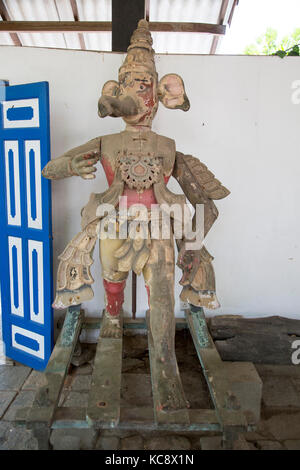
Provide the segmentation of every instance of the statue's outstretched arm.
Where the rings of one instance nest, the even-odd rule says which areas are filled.
[[[95,178],[94,172],[96,171],[95,165],[100,158],[101,146],[101,137],[94,138],[86,143],[68,151],[61,156],[55,159],[49,161],[42,171],[43,177],[50,179],[60,179],[76,175],[76,176],[80,176],[85,179],[90,179]]]
[[[187,198],[195,209],[197,204],[204,204],[204,235],[205,237],[218,216],[218,211],[214,203],[214,200],[223,198],[230,194],[229,190],[224,187],[214,176],[203,163],[193,156],[176,152],[176,158],[173,173],[173,175],[180,185]],[[183,275],[180,282],[184,287],[180,296],[183,301],[186,301],[194,305],[210,308],[217,308],[219,304],[216,297],[215,290],[215,279],[213,267],[211,262],[213,258],[208,252],[204,246],[198,250],[186,250],[186,240],[182,240],[176,240],[179,252],[177,264],[183,271]],[[196,211],[193,220],[193,231],[197,230],[196,223]]]

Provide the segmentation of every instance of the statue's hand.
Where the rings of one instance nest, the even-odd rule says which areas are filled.
[[[183,273],[180,283],[182,285],[190,285],[192,282],[196,272],[200,264],[200,255],[199,250],[186,250],[183,246],[178,255],[177,265],[182,269]]]
[[[84,179],[95,179],[95,174],[94,174],[97,170],[94,165],[96,164],[99,159],[99,152],[89,152],[89,153],[77,155],[70,162],[70,167],[72,174],[80,176]]]
[[[182,269],[183,273],[181,280],[179,281],[181,285],[188,288],[191,296],[191,289],[197,292],[202,292],[201,296],[203,301],[204,297],[212,292],[215,293],[215,278],[212,263],[213,258],[209,253],[204,246],[199,250],[186,250],[184,244],[179,251],[177,265]],[[190,301],[194,306],[196,304]],[[208,307],[212,309],[217,307]]]

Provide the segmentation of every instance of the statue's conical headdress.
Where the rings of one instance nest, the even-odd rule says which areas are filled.
[[[137,29],[133,33],[131,39],[130,44],[127,50],[127,55],[123,64],[119,70],[119,74],[135,71],[139,72],[139,71],[143,72],[147,71],[157,78],[157,74],[155,66],[154,57],[155,52],[152,47],[153,42],[149,28],[149,23],[143,19],[139,21]]]

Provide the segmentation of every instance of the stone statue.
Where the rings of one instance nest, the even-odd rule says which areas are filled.
[[[177,365],[174,348],[175,327],[174,304],[174,239],[172,235],[166,239],[152,237],[151,227],[147,236],[105,238],[101,236],[110,223],[109,214],[99,230],[99,222],[104,220],[104,214],[99,214],[99,206],[111,207],[116,215],[114,222],[117,234],[121,232],[122,222],[120,214],[125,195],[128,209],[142,204],[149,213],[153,207],[177,204],[183,210],[187,198],[194,207],[202,203],[204,210],[204,237],[218,216],[218,211],[213,201],[227,196],[229,192],[197,158],[177,152],[174,140],[151,132],[151,125],[158,108],[159,100],[166,108],[187,111],[190,106],[181,77],[176,74],[168,74],[158,80],[154,59],[151,34],[146,20],[140,20],[132,36],[125,61],[119,70],[119,80],[105,83],[98,104],[98,114],[102,117],[122,117],[126,124],[125,130],[119,133],[96,138],[67,152],[60,157],[50,161],[43,170],[43,176],[52,179],[80,176],[85,179],[95,178],[96,164],[100,160],[103,166],[109,186],[105,192],[91,195],[88,203],[82,210],[82,231],[71,240],[61,255],[57,276],[57,287],[54,308],[64,308],[90,300],[93,296],[91,285],[94,281],[89,269],[93,261],[92,255],[96,242],[100,237],[100,255],[104,287],[106,295],[101,337],[118,337],[122,334],[121,319],[125,285],[128,274],[132,269],[137,275],[143,274],[148,295],[150,318],[150,327],[153,338],[156,360],[166,365],[166,378],[169,384],[178,380]],[[216,296],[214,272],[211,262],[213,258],[203,245],[197,250],[186,249],[186,238],[176,240],[179,253],[177,264],[183,271],[181,299],[193,305],[214,308],[219,306]],[[166,186],[171,175],[177,179],[185,195],[175,195]],[[165,407],[185,407],[186,403],[176,401],[169,388],[165,402]],[[142,222],[138,212],[127,218]],[[194,215],[192,227],[196,229],[196,220]],[[158,214],[159,227],[162,219]]]

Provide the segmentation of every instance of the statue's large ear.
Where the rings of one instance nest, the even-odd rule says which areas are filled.
[[[160,101],[164,104],[164,106],[170,109],[180,109],[184,111],[188,111],[190,107],[189,99],[186,94],[183,81],[179,75],[175,74],[167,74],[159,80],[158,89],[158,97]]]
[[[102,91],[102,96],[111,96],[116,97],[119,87],[119,83],[113,80],[109,80],[111,81],[107,81],[103,86]]]

